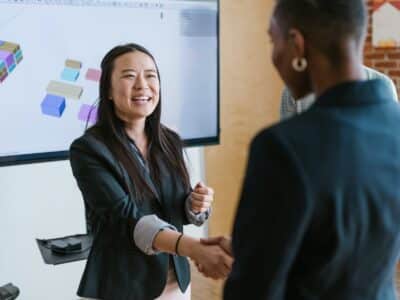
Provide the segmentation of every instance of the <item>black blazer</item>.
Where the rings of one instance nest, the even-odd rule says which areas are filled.
[[[185,190],[184,186],[165,166],[161,168],[162,177],[159,198],[147,199],[138,204],[129,196],[128,186],[135,190],[127,172],[115,158],[99,136],[98,130],[95,128],[90,130],[83,136],[73,142],[70,149],[70,159],[72,170],[84,198],[86,213],[94,238],[92,249],[88,258],[78,291],[78,296],[107,300],[152,300],[161,294],[166,284],[168,267],[171,259],[180,289],[185,291],[190,281],[190,270],[187,258],[163,253],[152,256],[147,255],[137,248],[133,239],[133,231],[138,220],[144,215],[155,214],[160,218],[173,225],[182,233],[183,225],[188,223],[184,210],[184,203],[189,191]]]
[[[324,93],[308,111],[263,131],[253,140],[241,197],[233,232],[233,248],[235,259],[232,272],[225,285],[224,299],[279,300],[287,299],[302,300],[395,300],[395,270],[400,248],[400,107],[391,97],[391,91],[379,80],[360,82],[344,83]]]

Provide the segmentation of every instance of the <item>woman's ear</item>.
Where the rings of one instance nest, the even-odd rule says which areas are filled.
[[[289,41],[292,47],[293,53],[295,57],[300,58],[305,58],[306,54],[305,47],[305,40],[303,34],[297,29],[290,29],[289,32]]]

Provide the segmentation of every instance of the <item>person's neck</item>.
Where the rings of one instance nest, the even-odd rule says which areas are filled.
[[[319,96],[327,90],[341,83],[350,81],[354,81],[365,80],[366,76],[362,63],[361,53],[359,54],[355,51],[353,51],[352,54],[342,57],[340,65],[336,65],[331,63],[326,60],[325,61],[321,60],[311,69],[315,71],[311,74],[314,92],[317,97]]]
[[[131,138],[139,149],[143,156],[146,156],[147,144],[147,137],[145,131],[145,119],[141,120],[136,120],[125,124],[125,130],[129,138]]]

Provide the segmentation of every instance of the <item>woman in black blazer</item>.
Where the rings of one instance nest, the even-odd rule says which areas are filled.
[[[400,105],[394,101],[392,88],[381,79],[368,80],[362,62],[364,41],[368,22],[365,0],[277,0],[268,29],[272,50],[272,61],[294,98],[299,99],[310,93],[316,94],[316,101],[307,111],[263,130],[255,136],[251,144],[247,168],[233,230],[232,245],[235,261],[224,290],[224,300],[397,300],[395,277],[400,250]]]
[[[192,259],[213,278],[225,277],[230,270],[231,258],[218,246],[201,244],[199,240],[182,234],[183,226],[190,223],[200,225],[208,218],[213,197],[213,190],[199,182],[192,191],[183,157],[181,140],[177,134],[160,123],[161,109],[160,76],[153,56],[144,48],[134,43],[115,47],[107,53],[101,64],[100,95],[97,123],[71,145],[70,158],[72,169],[84,199],[89,230],[95,238],[78,291],[79,296],[105,300],[115,300],[190,299],[190,270],[186,255]]]

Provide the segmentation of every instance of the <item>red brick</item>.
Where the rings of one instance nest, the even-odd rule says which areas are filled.
[[[372,52],[374,49],[370,43],[366,43],[364,48],[364,52]]]
[[[388,57],[389,59],[393,59],[400,60],[400,51],[396,52],[388,53]]]
[[[398,70],[390,70],[388,74],[389,74],[389,76],[393,78],[396,77],[400,77],[400,69],[396,69]],[[398,80],[399,82],[399,79]]]
[[[369,67],[373,67],[373,61],[371,60],[364,60],[363,64]]]
[[[364,0],[368,5],[368,10],[369,16],[368,20],[367,35],[364,51],[364,64],[370,67],[372,67],[386,74],[393,79],[399,91],[400,91],[400,47],[388,49],[389,48],[380,48],[372,46],[372,14],[373,0]]]
[[[395,61],[378,61],[376,62],[375,63],[375,67],[380,68],[385,68],[390,69],[397,68],[397,62]]]
[[[366,58],[364,59],[368,59],[373,60],[379,59],[381,60],[385,58],[385,54],[383,53],[369,52],[371,53],[366,53],[364,57]]]
[[[369,49],[369,52],[380,53],[387,53],[390,51],[386,48],[378,47],[374,47],[372,44],[372,42],[369,46],[371,47],[367,49]]]

